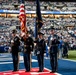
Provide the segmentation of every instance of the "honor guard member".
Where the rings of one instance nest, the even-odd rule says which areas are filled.
[[[22,40],[24,43],[24,52],[23,50],[24,58],[24,65],[26,69],[26,72],[29,72],[31,68],[31,51],[33,51],[34,46],[34,42],[32,38],[32,37],[29,36],[29,31],[27,31],[26,35],[23,35],[22,39],[24,40]]]
[[[45,39],[44,41],[43,36],[44,34],[40,32],[38,34],[38,38],[36,42],[37,48],[37,56],[39,68],[39,71],[37,72],[43,72],[44,66],[44,55],[46,44],[45,43]]]
[[[13,29],[12,34],[11,47],[12,52],[11,50],[12,53],[13,63],[14,70],[12,71],[18,71],[19,67],[19,52],[20,40],[18,36],[16,35],[17,31],[15,29],[14,31]]]
[[[49,50],[50,54],[50,62],[52,70],[52,72],[56,72],[58,67],[58,57],[57,59],[58,55],[57,57],[58,51],[58,46],[59,42],[58,37],[55,33],[55,31],[53,27],[51,29],[51,34],[49,38],[48,39],[48,44],[50,48],[50,52]]]

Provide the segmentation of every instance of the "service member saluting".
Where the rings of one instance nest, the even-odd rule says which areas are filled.
[[[50,62],[52,70],[52,72],[57,72],[58,64],[58,57],[57,59],[58,55],[58,47],[59,41],[58,36],[55,32],[55,30],[52,26],[51,30],[51,34],[49,38],[48,39],[48,44],[50,48],[49,53],[50,51]]]

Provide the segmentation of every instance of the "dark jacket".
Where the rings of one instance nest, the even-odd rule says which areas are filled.
[[[30,37],[28,37],[28,39],[27,37],[25,41],[24,39],[24,49],[26,49],[26,53],[31,53],[29,52],[33,51],[34,46],[34,42],[32,38]]]
[[[12,53],[17,53],[19,51],[20,41],[19,37],[17,35],[13,40],[14,42],[12,46]]]
[[[55,34],[54,33],[53,38],[54,40],[51,39],[52,36],[50,36],[48,41],[49,41],[48,45],[50,46],[50,52],[53,53],[57,53],[58,51],[58,44],[60,43],[57,35]]]
[[[39,39],[36,41],[37,45],[37,50],[39,50],[41,54],[45,54],[44,53],[46,49],[46,47],[45,40],[43,39],[39,41]]]

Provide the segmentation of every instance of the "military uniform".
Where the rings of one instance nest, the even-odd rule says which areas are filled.
[[[24,63],[26,70],[26,72],[29,72],[31,67],[31,59],[30,54],[31,56],[31,51],[33,51],[34,45],[33,39],[31,37],[27,37],[29,38],[24,39],[23,43],[24,41],[24,53],[23,51],[24,57]]]
[[[39,72],[42,72],[44,68],[44,54],[46,46],[45,41],[44,39],[40,39],[38,38],[37,42],[36,40],[37,46],[37,56],[39,68]],[[38,33],[39,35],[43,33]]]
[[[57,59],[58,55],[57,57],[58,51],[58,45],[59,43],[58,36],[55,34],[50,36],[48,42],[49,40],[50,52],[50,62],[52,70],[52,72],[56,72],[58,67],[58,57]]]
[[[14,70],[12,71],[17,71],[19,68],[19,53],[17,52],[19,52],[20,40],[18,36],[15,36],[11,41],[11,47],[12,51],[10,52],[12,52],[13,64]],[[14,29],[13,34],[16,33]]]

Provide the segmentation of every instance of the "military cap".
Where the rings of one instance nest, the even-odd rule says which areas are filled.
[[[52,30],[55,30],[55,28],[53,27],[49,28]]]
[[[38,35],[45,35],[41,32],[38,32]]]
[[[11,31],[13,32],[11,33],[17,33],[17,30],[15,29]]]

